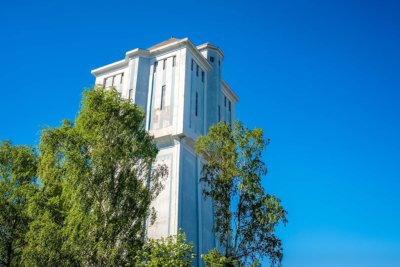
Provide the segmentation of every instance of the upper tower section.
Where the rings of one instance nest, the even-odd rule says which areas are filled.
[[[195,140],[198,135],[205,134],[210,126],[220,121],[232,122],[234,118],[234,108],[238,98],[222,79],[221,68],[224,55],[220,49],[209,42],[196,47],[188,38],[180,39],[172,38],[145,49],[136,49],[126,52],[125,59],[96,69],[91,72],[96,78],[96,84],[102,85],[107,88],[113,86],[125,97],[143,109],[146,115],[146,128],[157,138],[183,136]]]

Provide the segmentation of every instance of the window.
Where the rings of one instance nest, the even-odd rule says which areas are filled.
[[[214,62],[214,57],[210,57],[210,62]]]
[[[191,69],[193,72],[194,61],[192,58],[191,63]]]
[[[231,111],[231,101],[229,101],[228,105],[228,109],[230,113]]]
[[[173,56],[173,60],[172,65],[174,68],[176,65],[176,56]]]
[[[166,66],[166,59],[164,59],[163,62],[163,70],[165,70]]]
[[[224,98],[224,107],[226,107],[227,99],[225,95]]]
[[[202,82],[204,82],[204,78],[205,74],[203,70],[202,72],[201,74],[201,78]]]
[[[221,66],[221,61],[219,59],[218,62],[219,66]]]
[[[195,99],[195,115],[197,118],[198,114],[198,92],[196,92]]]
[[[109,87],[113,85],[111,85],[112,79],[112,77],[108,77],[104,79],[104,88],[108,88]]]
[[[154,68],[153,70],[155,73],[158,65],[158,61],[155,61],[154,64]]]
[[[166,86],[164,85],[162,86],[161,97],[160,110],[162,110],[164,105],[164,101],[165,95]]]
[[[199,67],[200,66],[196,65],[196,76],[200,75],[199,74]]]
[[[118,85],[123,83],[123,81],[124,73],[122,72],[105,78],[103,80],[103,84],[104,88],[108,88],[112,86],[118,86]]]
[[[220,108],[220,104],[218,107],[218,121],[221,121],[221,115]]]
[[[133,99],[133,89],[130,89],[129,92],[128,99],[131,100]]]

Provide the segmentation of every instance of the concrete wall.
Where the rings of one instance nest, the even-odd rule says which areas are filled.
[[[205,107],[206,99],[207,72],[201,65],[196,57],[191,53],[187,53],[186,63],[187,67],[185,71],[186,75],[185,94],[185,99],[184,128],[184,135],[196,140],[198,136],[204,134],[205,127],[205,123],[206,105]]]
[[[178,49],[151,59],[150,60],[150,66],[147,109],[147,118],[146,127],[156,138],[169,135],[176,135],[182,132],[184,101],[182,101],[184,88],[185,51],[185,49]],[[173,64],[175,60],[175,66]],[[163,90],[163,85],[165,89]]]
[[[201,176],[202,164],[201,160],[194,154],[192,145],[193,143],[188,139],[181,140],[181,153],[180,157],[181,163],[181,173],[179,178],[180,184],[179,207],[179,223],[178,228],[183,229],[187,236],[187,240],[195,245],[195,253],[199,255],[207,253],[210,249],[214,248],[216,243],[213,231],[213,211],[211,199],[205,199],[202,194],[203,185],[201,184],[199,180]],[[203,266],[202,261],[200,257],[197,257],[194,264],[196,266]]]
[[[157,53],[152,54],[144,51],[131,54],[124,60],[96,70],[96,84],[103,84],[105,78],[123,74],[122,83],[115,85],[123,97],[131,98],[132,102],[142,108],[146,114],[145,128],[154,136],[160,151],[157,157],[157,163],[167,165],[169,171],[168,176],[163,182],[165,188],[151,205],[157,210],[157,218],[155,224],[151,225],[147,222],[148,229],[147,234],[149,238],[158,238],[170,235],[176,235],[179,228],[184,229],[188,240],[194,242],[196,255],[204,254],[217,245],[213,231],[213,211],[212,202],[202,196],[202,185],[199,180],[202,168],[202,161],[194,153],[194,143],[198,136],[206,134],[209,127],[216,124],[218,120],[231,122],[234,118],[235,103],[237,99],[232,94],[229,88],[222,83],[221,67],[223,58],[221,53],[208,45],[199,52],[189,44],[174,46],[170,49],[159,49]],[[197,267],[202,264],[199,256],[194,263]],[[229,102],[232,103],[229,111]],[[212,63],[210,57],[214,58]]]
[[[178,209],[180,177],[180,143],[175,140],[170,139],[160,140],[158,145],[160,150],[157,157],[157,164],[165,164],[168,168],[168,176],[163,182],[164,188],[152,205],[156,210],[157,214],[157,218],[154,224],[152,226],[148,221],[148,237],[156,239],[170,235],[176,235],[178,228],[178,217],[179,213]]]
[[[222,81],[220,64],[218,62],[222,61],[219,54],[215,50],[209,49],[205,49],[202,53],[203,55],[209,62],[213,69],[207,73],[207,78],[208,84],[206,92],[207,97],[206,101],[207,105],[206,129],[208,132],[209,127],[216,124],[218,121],[218,112],[221,99],[221,81]],[[214,58],[214,62],[211,62],[210,59],[212,57]]]

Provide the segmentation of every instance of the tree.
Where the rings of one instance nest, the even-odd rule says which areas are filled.
[[[147,218],[154,218],[155,214],[150,208],[150,203],[158,194],[162,188],[161,179],[166,176],[167,171],[165,166],[154,166],[158,150],[153,139],[143,128],[144,114],[138,107],[123,99],[115,89],[105,90],[100,86],[84,92],[80,111],[74,124],[65,120],[61,127],[44,129],[40,142],[40,162],[38,172],[42,184],[41,197],[32,201],[30,211],[34,219],[27,234],[28,244],[24,252],[26,265],[46,266],[51,265],[119,266],[131,264],[134,260],[136,250],[141,248],[145,231],[144,225]]]
[[[255,265],[267,255],[272,266],[280,265],[283,255],[283,248],[280,240],[275,234],[276,226],[281,222],[286,224],[286,212],[282,207],[278,198],[265,192],[260,181],[267,172],[266,164],[262,161],[262,153],[268,144],[264,139],[262,130],[258,128],[251,130],[243,126],[239,121],[233,125],[221,123],[211,127],[207,135],[199,137],[195,145],[196,153],[206,160],[203,169],[201,180],[204,184],[203,195],[212,199],[215,212],[215,221],[214,228],[221,246],[221,252],[214,250],[202,257],[209,266],[236,266]]]
[[[140,267],[157,267],[161,266],[182,267],[188,267],[192,265],[195,255],[193,252],[193,244],[187,244],[185,234],[180,229],[177,236],[170,236],[166,238],[162,238],[158,240],[150,240],[144,245],[142,249],[137,252],[135,266]]]
[[[229,265],[237,266],[237,261],[230,259],[229,259],[224,256],[222,256],[218,249],[214,248],[215,249],[210,250],[207,254],[201,255],[205,263],[205,266],[212,267],[223,267]]]
[[[36,153],[32,148],[24,146],[13,146],[11,142],[3,140],[0,144],[0,266],[15,266],[20,265],[22,250],[25,245],[25,235],[30,218],[27,214],[28,201],[37,191],[36,177],[37,161]]]

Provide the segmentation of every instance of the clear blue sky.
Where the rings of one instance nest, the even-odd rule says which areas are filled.
[[[270,171],[265,182],[268,191],[280,197],[288,212],[289,225],[279,231],[285,248],[284,266],[306,267],[357,266],[400,266],[400,48],[400,4],[395,1],[230,1],[214,3],[210,1],[56,1],[17,1],[2,2],[0,13],[0,139],[11,139],[17,144],[37,144],[40,130],[46,125],[57,126],[63,118],[73,119],[78,109],[82,88],[93,84],[94,80],[90,73],[91,69],[122,59],[126,51],[137,47],[145,48],[172,36],[179,38],[188,37],[196,44],[209,41],[222,48],[225,54],[222,75],[241,98],[236,110],[238,118],[251,127],[262,127],[272,142],[266,154]]]

